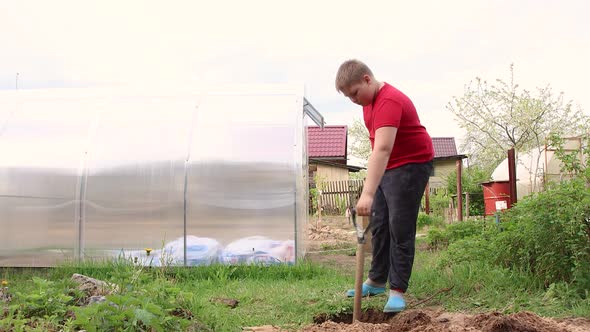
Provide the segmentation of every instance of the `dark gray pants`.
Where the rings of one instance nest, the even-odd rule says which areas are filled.
[[[373,254],[369,278],[376,283],[385,283],[389,281],[390,289],[398,289],[405,292],[408,286],[414,260],[416,227],[418,213],[422,197],[433,166],[432,162],[408,164],[386,171],[376,192],[372,208],[373,214],[371,223],[372,227],[372,246]]]

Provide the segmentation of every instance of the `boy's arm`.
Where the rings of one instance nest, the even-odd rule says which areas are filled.
[[[397,132],[397,127],[380,127],[376,130],[375,135],[374,147],[369,159],[368,165],[367,176],[366,180],[365,180],[362,193],[356,208],[358,214],[368,216],[370,212],[374,196],[378,186],[384,173],[393,148]]]

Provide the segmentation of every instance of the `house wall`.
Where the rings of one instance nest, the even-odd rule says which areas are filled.
[[[327,165],[317,164],[317,168],[316,175],[317,178],[326,181],[334,181],[349,180],[349,174],[348,169],[331,166]]]
[[[456,160],[441,160],[437,161],[434,161],[434,175],[430,177],[430,188],[432,189],[437,188],[446,187],[446,179],[449,174],[456,170]]]

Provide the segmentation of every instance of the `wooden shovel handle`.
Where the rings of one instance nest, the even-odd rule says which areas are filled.
[[[356,259],[355,284],[355,289],[353,309],[353,323],[358,320],[360,322],[361,312],[362,286],[363,282],[364,266],[364,245],[360,243],[357,244]]]

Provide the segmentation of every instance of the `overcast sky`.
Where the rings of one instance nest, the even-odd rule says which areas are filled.
[[[340,63],[349,58],[360,58],[371,67],[377,77],[398,87],[413,99],[423,123],[433,136],[453,136],[460,140],[462,133],[445,107],[454,95],[461,95],[465,84],[477,76],[490,80],[508,77],[510,63],[515,63],[516,81],[529,90],[550,84],[556,92],[562,91],[588,114],[590,109],[589,79],[590,73],[590,2],[580,1],[326,1],[197,1],[59,1],[0,0],[0,90],[15,89],[17,72],[19,89],[78,87],[141,84],[183,85],[187,84],[303,82],[307,99],[326,117],[328,124],[349,124],[362,113],[359,108],[337,93],[334,88],[334,75]]]

